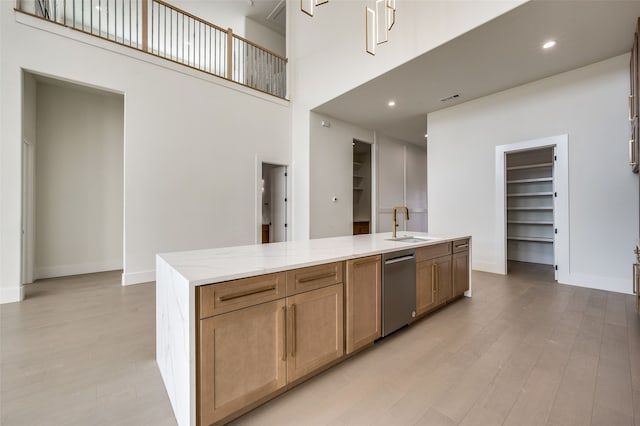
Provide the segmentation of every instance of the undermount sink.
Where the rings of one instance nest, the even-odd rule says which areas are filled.
[[[434,241],[438,239],[436,238],[427,237],[411,236],[397,236],[399,237],[387,239],[387,241],[392,241],[410,243],[418,243],[423,242]]]

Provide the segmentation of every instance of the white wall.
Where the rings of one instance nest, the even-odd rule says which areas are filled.
[[[22,91],[21,74],[23,69],[121,93],[125,95],[124,166],[124,283],[151,281],[154,277],[154,254],[160,252],[253,243],[255,239],[257,174],[256,157],[268,158],[283,164],[290,164],[290,116],[287,102],[166,61],[15,13],[12,2],[0,2],[0,153],[0,198],[2,203],[0,213],[0,301],[14,301],[20,298],[20,168]]]
[[[245,33],[244,37],[281,56],[286,57],[286,37],[251,19],[247,18],[245,20]]]
[[[231,28],[235,34],[245,38],[284,57],[286,53],[285,44],[286,46],[285,37],[265,26],[253,20],[244,17],[249,7],[245,0],[215,0],[211,1],[193,0],[170,0],[169,3],[183,10],[201,18],[221,28],[226,29]]]
[[[310,161],[310,111],[321,104],[359,85],[500,15],[525,2],[521,0],[493,1],[479,0],[457,1],[398,1],[396,25],[389,35],[389,41],[379,47],[375,57],[365,53],[365,6],[373,7],[373,2],[362,0],[347,1],[332,1],[318,8],[313,19],[299,11],[299,2],[287,2],[287,25],[290,86],[290,98],[292,102],[292,138],[295,142],[292,149],[293,161],[294,239],[304,239],[310,235],[310,177],[308,173]]]
[[[37,105],[36,180],[35,279],[122,269],[123,259],[123,202],[124,100],[121,95],[95,93],[82,89],[39,83],[37,87]]]
[[[628,75],[629,55],[614,58],[447,109],[429,115],[428,172],[429,232],[446,232],[469,233],[474,237],[473,269],[498,273],[496,254],[501,241],[496,240],[495,146],[561,134],[569,134],[569,215],[570,262],[560,268],[570,268],[568,284],[573,284],[621,292],[631,292],[630,266],[634,261],[632,251],[638,231],[638,178],[629,169],[627,145],[630,133],[627,117]]]
[[[392,208],[398,206],[407,206],[410,211],[410,220],[405,223],[403,214],[398,216],[400,226],[397,230],[405,230],[427,232],[427,159],[425,148],[378,133],[376,137],[378,175],[377,180],[377,232],[390,232],[392,228]]]
[[[353,138],[368,143],[373,143],[373,132],[358,127],[342,121],[315,113],[311,113],[310,127],[311,139],[310,189],[311,211],[311,238],[320,238],[353,234]],[[331,127],[325,127],[321,125],[323,120],[330,121]],[[332,201],[333,197],[337,197],[337,202]]]

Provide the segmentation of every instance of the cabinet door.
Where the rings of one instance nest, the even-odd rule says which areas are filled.
[[[287,308],[289,328],[287,372],[288,381],[292,382],[312,372],[341,357],[344,353],[343,314],[343,283],[295,295],[287,298]]]
[[[346,353],[348,354],[371,343],[381,335],[381,255],[346,261]]]
[[[452,268],[452,256],[440,257],[442,258],[435,259],[437,266],[438,273],[437,286],[437,304],[439,305],[447,301],[453,297]]]
[[[281,299],[201,320],[198,358],[199,396],[198,402],[199,412],[199,425],[209,425],[270,394],[286,384],[286,341],[285,300]]]
[[[453,260],[453,296],[459,296],[469,289],[469,251],[463,251],[453,255],[452,262]]]
[[[437,267],[436,263],[433,259],[431,260],[417,262],[416,267],[416,311],[417,315],[424,314],[436,306],[436,299]]]

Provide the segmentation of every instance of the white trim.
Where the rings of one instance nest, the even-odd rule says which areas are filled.
[[[601,290],[615,292],[625,294],[634,294],[631,290],[632,286],[629,279],[612,278],[606,277],[583,274],[568,274],[564,277],[564,281],[561,284]]]
[[[22,229],[21,246],[21,284],[33,283],[34,277],[35,239],[35,145],[30,141],[23,137],[22,144],[22,171],[21,194],[22,200],[21,225]]]
[[[472,258],[472,262],[471,269],[475,271],[478,271],[490,273],[505,275],[502,271],[502,266],[494,262],[488,262],[478,261]]]
[[[17,286],[19,287],[14,287],[0,288],[0,304],[12,303],[19,302],[24,300],[24,286]]]
[[[555,146],[557,159],[554,165],[554,183],[558,196],[555,200],[554,216],[555,226],[559,231],[555,238],[554,256],[556,265],[558,265],[558,283],[566,283],[570,282],[569,229],[569,199],[568,156],[568,135],[564,134],[550,137],[520,142],[496,147],[495,170],[496,218],[498,262],[495,269],[496,273],[506,275],[507,271],[506,250],[506,216],[505,212],[506,200],[506,174],[505,161],[506,153]]]
[[[156,273],[155,270],[144,271],[131,273],[123,273],[122,276],[122,283],[121,281],[122,286],[125,286],[137,284],[141,284],[151,282],[155,282]]]
[[[41,279],[93,273],[120,270],[122,269],[122,259],[113,259],[109,261],[91,262],[79,264],[60,265],[45,267],[37,267],[35,273],[35,279]]]
[[[286,220],[287,226],[285,235],[286,241],[292,241],[292,221],[293,217],[292,212],[292,186],[291,165],[284,161],[260,155],[255,155],[255,196],[254,205],[256,232],[254,244],[262,244],[262,194],[261,190],[262,186],[262,164],[265,163],[277,166],[281,166],[286,168],[286,195],[287,199],[286,210]]]

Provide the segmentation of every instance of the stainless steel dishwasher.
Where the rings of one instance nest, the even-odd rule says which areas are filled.
[[[385,336],[408,324],[415,318],[416,300],[416,269],[415,250],[410,249],[383,254],[382,306],[382,336]]]

